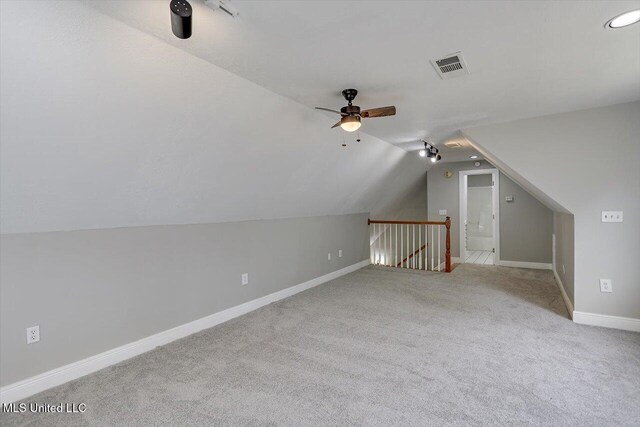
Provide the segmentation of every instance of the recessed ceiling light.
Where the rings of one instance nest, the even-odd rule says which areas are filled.
[[[420,150],[419,153],[420,157],[425,157],[426,153],[426,150]]]
[[[468,157],[471,159],[476,159],[479,157],[476,155],[472,155]]]
[[[640,9],[630,11],[617,16],[612,19],[606,23],[605,27],[612,28],[619,28],[634,24],[640,21]]]

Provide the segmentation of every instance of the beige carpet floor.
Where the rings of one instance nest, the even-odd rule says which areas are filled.
[[[82,415],[38,414],[1,414],[1,425],[82,425],[113,426],[117,425],[300,426],[553,425],[572,426],[640,426],[640,334],[579,325],[570,321],[551,272],[479,265],[461,265],[452,274],[417,272],[372,266],[88,376],[34,396],[27,402],[86,403],[87,411]]]

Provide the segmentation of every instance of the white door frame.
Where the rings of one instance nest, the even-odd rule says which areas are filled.
[[[466,230],[467,206],[467,201],[468,175],[474,175],[491,174],[493,183],[492,190],[492,197],[494,217],[493,222],[493,233],[495,253],[494,254],[494,265],[498,265],[500,260],[499,209],[499,173],[497,169],[476,169],[472,170],[459,171],[459,195],[460,199],[459,203],[460,209],[459,216],[460,230],[460,262],[464,263],[466,259]]]

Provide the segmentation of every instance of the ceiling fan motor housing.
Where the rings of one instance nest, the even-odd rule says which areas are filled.
[[[347,114],[352,115],[356,114],[360,114],[360,108],[359,106],[351,105],[351,104],[347,106],[341,108],[341,112]]]
[[[354,100],[358,92],[356,89],[346,89],[342,91],[342,93],[345,99],[350,103]]]

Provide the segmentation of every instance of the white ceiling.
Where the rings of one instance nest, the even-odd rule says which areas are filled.
[[[168,1],[91,2],[91,7],[273,91],[308,106],[342,107],[345,103],[339,92],[351,86],[361,91],[356,103],[365,108],[395,104],[398,110],[397,117],[366,120],[363,130],[386,141],[412,150],[420,148],[419,138],[429,138],[438,143],[459,135],[456,131],[466,127],[625,102],[640,99],[640,25],[614,30],[604,29],[605,22],[614,16],[640,6],[640,1],[461,1],[439,2],[402,1],[233,1],[242,14],[236,19],[209,9],[199,0],[191,0],[194,10],[194,33],[189,40],[176,39],[170,31]],[[443,81],[436,74],[428,60],[461,50],[471,71],[469,76]],[[249,102],[246,114],[255,113]]]

